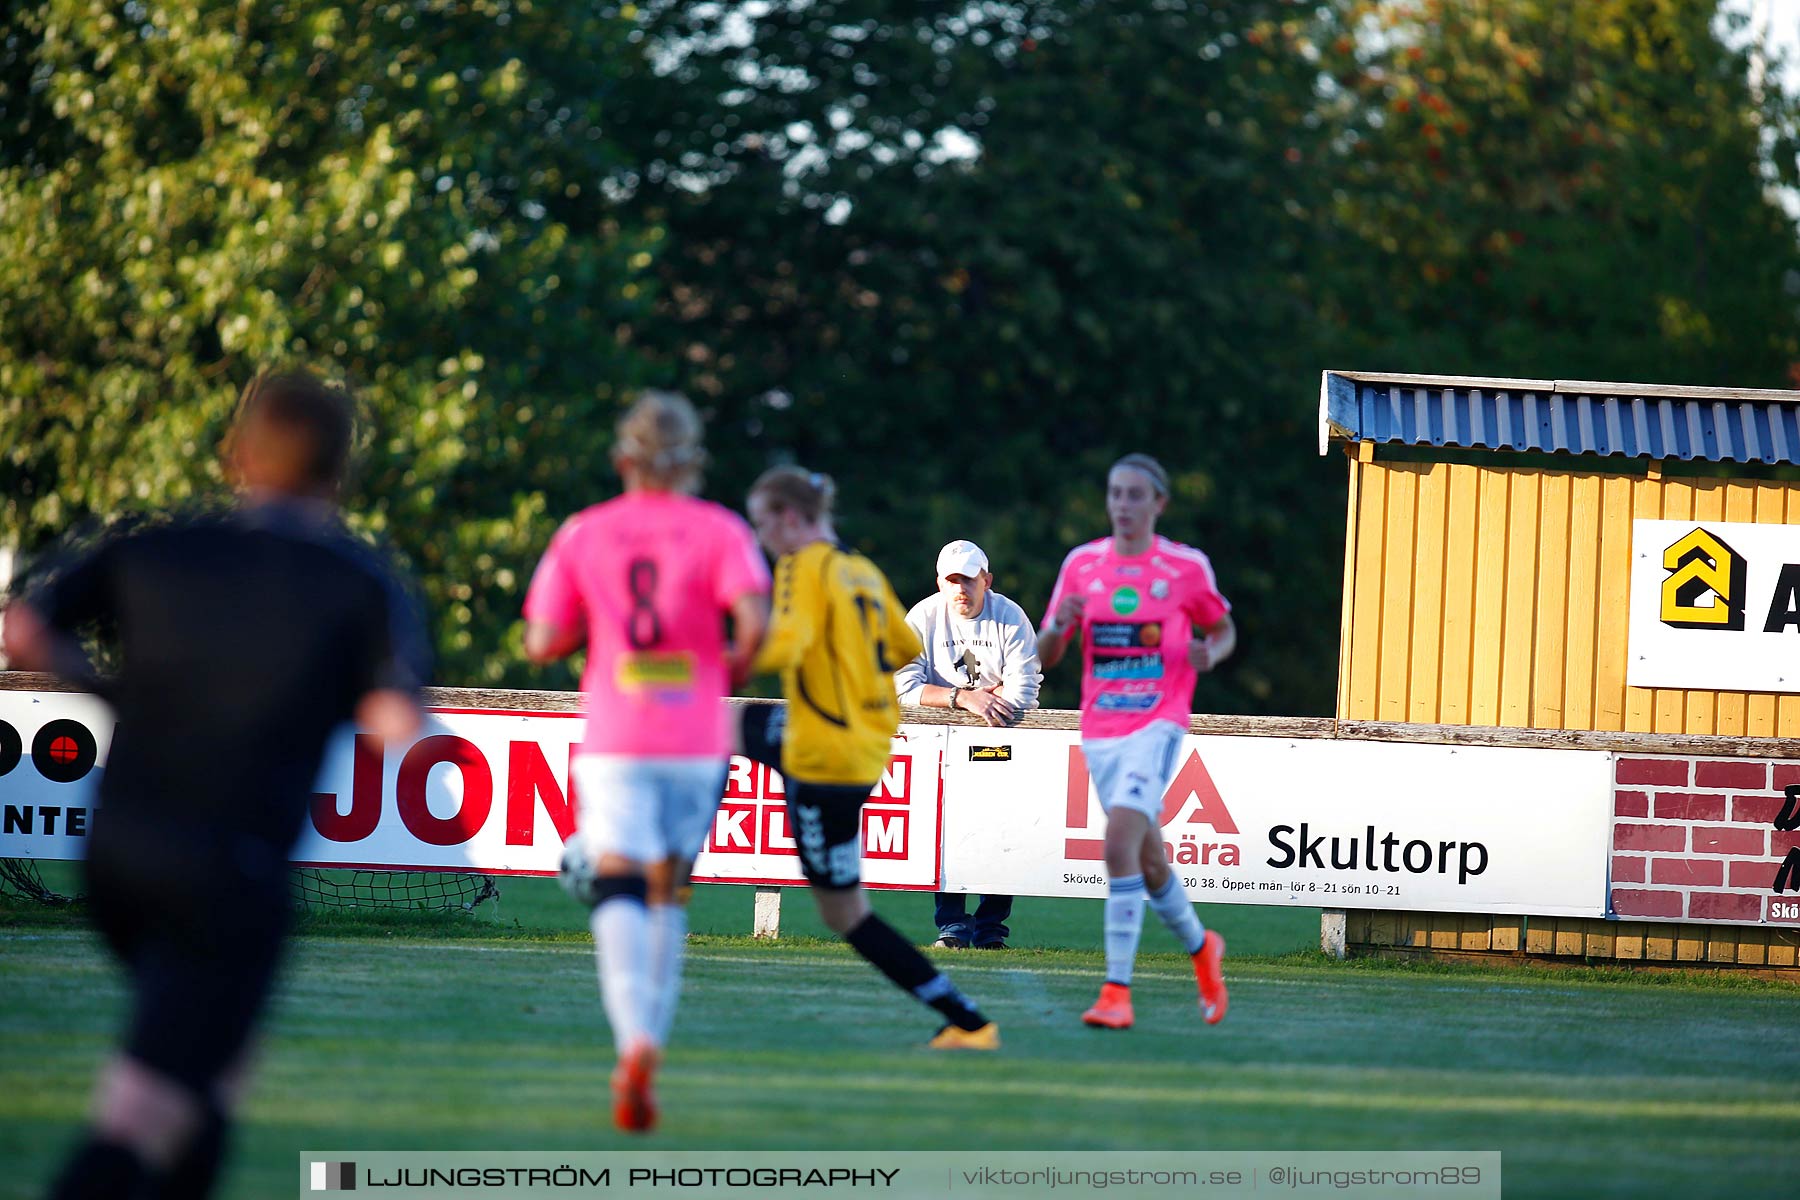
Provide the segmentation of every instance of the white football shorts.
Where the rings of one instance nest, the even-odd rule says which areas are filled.
[[[1110,814],[1114,807],[1126,807],[1145,813],[1155,825],[1160,823],[1164,794],[1175,773],[1179,751],[1186,730],[1173,721],[1157,720],[1130,734],[1118,737],[1083,739],[1082,749],[1102,810]]]
[[[728,760],[723,758],[664,758],[585,753],[575,758],[572,768],[579,794],[578,828],[595,853],[615,853],[644,863],[672,857],[692,858],[703,848],[723,793]]]

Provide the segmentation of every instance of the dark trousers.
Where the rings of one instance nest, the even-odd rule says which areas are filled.
[[[264,839],[218,831],[200,831],[122,811],[109,813],[90,838],[85,873],[90,913],[107,943],[131,976],[133,997],[123,1050],[138,1062],[187,1087],[200,1101],[210,1100],[216,1083],[239,1059],[272,991],[290,916],[286,854]]]
[[[935,919],[941,936],[959,937],[973,945],[980,945],[1004,940],[1011,933],[1006,923],[1012,911],[1014,896],[982,895],[972,919],[966,909],[967,893],[937,893]]]

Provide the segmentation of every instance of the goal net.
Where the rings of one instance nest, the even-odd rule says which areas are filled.
[[[349,909],[427,911],[472,911],[485,900],[497,900],[501,892],[492,877],[475,874],[439,872],[408,872],[343,869],[324,870],[305,868],[294,871],[289,885],[297,903],[310,910]]]
[[[427,911],[472,911],[485,901],[498,899],[500,892],[494,879],[479,874],[300,868],[290,875],[290,893],[297,906],[309,910],[337,909]],[[0,894],[56,908],[78,902],[82,896],[58,888],[73,888],[73,873],[67,881],[47,882],[35,861],[28,859],[0,859]]]

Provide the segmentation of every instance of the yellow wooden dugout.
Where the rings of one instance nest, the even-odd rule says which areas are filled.
[[[1800,695],[1629,687],[1627,637],[1634,519],[1800,524],[1800,392],[1532,379],[1331,372],[1322,376],[1319,451],[1339,445],[1350,460],[1337,716],[1344,721],[1765,739],[1800,737]],[[1351,914],[1349,941],[1481,951],[1525,949],[1510,920],[1416,913],[1384,935],[1364,914]],[[1590,922],[1563,932],[1546,919],[1553,932],[1530,949],[1611,957],[1616,923]],[[1742,930],[1720,929],[1718,951],[1701,950],[1704,959],[1733,962]]]

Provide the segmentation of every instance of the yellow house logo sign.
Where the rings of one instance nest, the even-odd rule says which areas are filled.
[[[1744,629],[1746,593],[1746,560],[1721,539],[1704,528],[1695,528],[1665,549],[1661,560],[1668,574],[1661,587],[1660,620],[1674,628],[1740,631]]]

